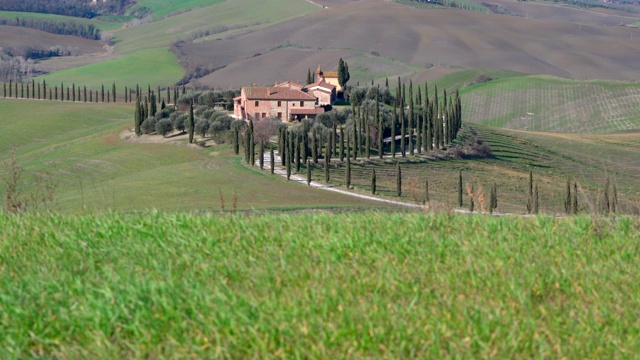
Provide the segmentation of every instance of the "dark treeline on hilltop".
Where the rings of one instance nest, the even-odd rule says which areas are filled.
[[[86,18],[92,18],[105,13],[117,13],[124,9],[127,4],[127,0],[112,0],[104,2],[100,1],[94,4],[87,0],[58,0],[54,1],[48,0],[2,0],[0,3],[0,10],[7,11],[28,12],[52,14]]]
[[[17,26],[30,28],[43,31],[50,33],[62,35],[72,35],[94,40],[100,40],[100,30],[91,24],[82,24],[74,22],[65,22],[42,19],[32,19],[15,17],[10,19],[4,18],[0,18],[0,25]]]

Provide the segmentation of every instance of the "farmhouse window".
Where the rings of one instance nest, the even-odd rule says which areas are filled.
[[[255,101],[255,105],[256,107],[259,106],[259,101]]]
[[[281,101],[278,101],[277,104],[278,107],[281,107]]]
[[[278,118],[281,119],[282,119],[282,112],[278,112],[277,115]]]
[[[260,114],[256,112],[254,115],[255,119],[258,120],[259,118],[259,116]]]
[[[266,116],[266,113],[262,113],[261,116],[263,118],[267,117]]]
[[[304,107],[304,101],[300,101],[300,107]]]

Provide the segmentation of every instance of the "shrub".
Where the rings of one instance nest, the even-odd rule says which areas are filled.
[[[164,138],[168,134],[172,132],[174,128],[173,123],[168,119],[162,119],[156,123],[155,128],[156,133],[163,136]]]
[[[171,114],[169,110],[165,108],[160,111],[156,112],[156,114],[155,116],[157,120],[165,119],[169,118]]]
[[[154,133],[156,129],[156,125],[157,121],[155,117],[150,117],[143,121],[141,125],[141,130],[143,134],[150,134]]]

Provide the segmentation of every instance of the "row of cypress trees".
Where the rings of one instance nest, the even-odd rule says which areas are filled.
[[[93,91],[85,86],[78,86],[74,83],[70,86],[61,83],[60,86],[56,85],[52,86],[47,84],[46,79],[37,84],[33,78],[30,82],[14,82],[10,80],[8,83],[3,83],[3,98],[9,98],[34,99],[56,101],[87,102],[95,103],[102,102],[117,102],[118,96],[116,84],[112,83],[110,90],[105,88],[104,84],[101,85],[101,89]],[[166,98],[161,97],[162,89],[158,86],[155,98],[158,105],[162,102],[171,103],[171,98],[173,94],[173,103],[175,104],[180,95],[179,87],[166,87]],[[124,87],[123,98],[124,102],[133,102],[135,97],[139,97],[140,88],[137,84],[135,92],[133,88]],[[148,85],[147,97],[150,99],[153,92]],[[183,84],[181,93],[185,95],[186,89]]]

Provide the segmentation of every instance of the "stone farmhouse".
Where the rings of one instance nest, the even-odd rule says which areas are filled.
[[[336,100],[336,86],[327,82],[321,77],[316,83],[305,85],[295,82],[276,83],[273,87],[263,86],[255,86],[243,87],[240,96],[234,98],[234,114],[236,118],[256,121],[269,117],[276,117],[286,122],[297,121],[307,118],[314,118],[318,114],[325,112],[325,107],[330,105]]]

